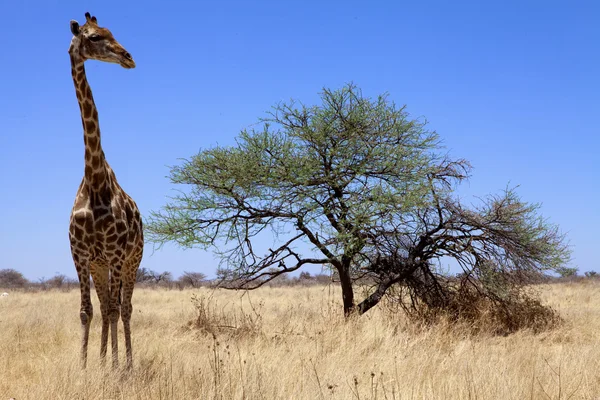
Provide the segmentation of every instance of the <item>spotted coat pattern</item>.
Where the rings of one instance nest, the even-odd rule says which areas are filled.
[[[142,259],[144,242],[141,216],[136,203],[120,186],[113,171],[107,162],[102,148],[98,113],[86,75],[84,62],[89,59],[120,63],[128,69],[136,65],[131,57],[107,29],[98,27],[96,18],[86,13],[86,24],[80,27],[75,21],[71,21],[71,29],[74,35],[69,51],[71,62],[71,71],[81,114],[84,133],[85,157],[84,176],[78,189],[70,218],[69,237],[72,256],[80,282],[81,300],[80,316],[82,329],[81,360],[85,369],[90,327],[93,316],[93,309],[90,296],[90,275],[92,278],[99,301],[102,320],[102,328],[100,352],[101,360],[104,361],[107,349],[108,331],[110,325],[113,367],[118,367],[118,348],[117,325],[120,314],[123,322],[128,369],[132,367],[132,354],[130,321],[132,313],[132,298],[137,270]]]

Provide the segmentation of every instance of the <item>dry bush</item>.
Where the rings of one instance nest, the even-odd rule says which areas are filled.
[[[506,287],[486,287],[479,282],[473,284],[463,282],[456,284],[449,284],[440,288],[438,292],[433,291],[419,292],[409,287],[396,287],[391,296],[391,301],[387,301],[387,311],[395,313],[402,311],[414,322],[430,325],[443,321],[466,326],[471,334],[479,334],[506,335],[525,329],[538,333],[556,328],[562,321],[557,312],[551,307],[542,303],[532,290],[518,286]]]
[[[79,286],[79,281],[76,279],[70,278],[63,274],[56,274],[55,276],[48,279],[40,279],[40,287],[44,290],[49,290],[54,289],[64,291],[68,291]]]
[[[213,296],[214,292],[207,294],[193,294],[191,301],[197,313],[197,317],[188,323],[188,327],[195,329],[202,333],[211,335],[215,338],[224,335],[229,338],[238,338],[250,336],[256,336],[262,334],[263,318],[261,312],[265,304],[261,301],[254,305],[249,299],[249,304],[250,310],[246,310],[242,304],[243,298],[240,298],[240,302],[237,307],[230,304],[221,305]]]

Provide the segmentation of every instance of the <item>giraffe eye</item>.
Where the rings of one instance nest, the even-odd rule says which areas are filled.
[[[96,34],[89,36],[89,40],[95,42],[99,41],[103,39],[102,36]]]

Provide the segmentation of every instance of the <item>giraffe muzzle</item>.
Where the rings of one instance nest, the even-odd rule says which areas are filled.
[[[124,52],[121,57],[120,64],[123,68],[130,69],[135,68],[136,64],[129,52]]]

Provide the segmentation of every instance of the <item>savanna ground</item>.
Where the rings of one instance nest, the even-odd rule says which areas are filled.
[[[280,288],[264,288],[248,293],[203,288],[191,290],[137,289],[134,295],[134,315],[132,319],[134,355],[134,370],[128,377],[123,377],[99,366],[100,317],[98,304],[95,300],[87,371],[79,370],[79,293],[54,291],[32,293],[14,292],[0,299],[0,399],[255,399],[600,399],[600,281],[540,285],[541,298],[560,312],[565,321],[558,329],[538,334],[522,332],[504,337],[485,335],[469,336],[465,328],[441,324],[433,327],[419,327],[378,307],[364,316],[347,321],[343,321],[337,288],[324,286]],[[120,360],[123,365],[124,347],[120,332]]]

